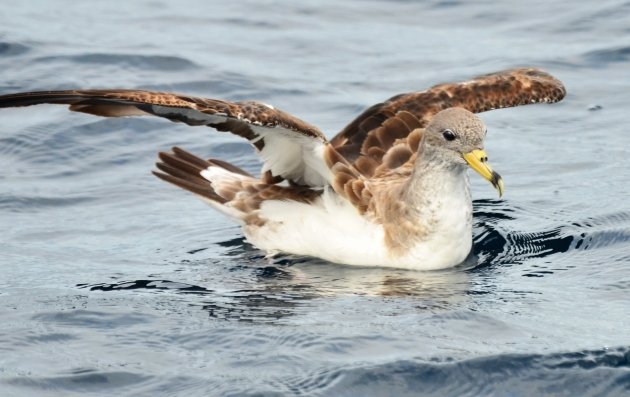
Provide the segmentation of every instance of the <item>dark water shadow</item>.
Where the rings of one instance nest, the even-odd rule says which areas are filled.
[[[77,55],[60,55],[40,57],[33,60],[36,63],[69,63],[73,65],[89,64],[108,65],[113,65],[144,70],[175,71],[179,71],[197,68],[198,66],[190,60],[184,58],[172,56],[156,55],[121,54],[111,53],[86,53]]]
[[[200,286],[193,285],[165,280],[135,280],[133,281],[125,281],[117,283],[89,284],[78,284],[77,287],[89,289],[91,291],[101,291],[108,292],[113,291],[136,290],[159,291],[174,291],[185,294],[211,294],[213,291]]]
[[[542,259],[574,251],[583,251],[630,243],[630,232],[628,228],[630,221],[630,214],[623,212],[601,215],[579,220],[567,219],[561,222],[540,218],[540,224],[548,226],[541,230],[510,230],[507,221],[518,220],[532,214],[524,214],[522,209],[508,209],[505,202],[491,200],[476,200],[474,204],[474,227],[477,232],[473,239],[475,255],[479,258],[478,265],[471,271],[481,271],[488,268],[521,264],[533,259]],[[541,270],[524,273],[525,277],[542,277],[546,274],[553,274],[553,271]],[[568,261],[565,266],[572,266]]]
[[[30,51],[31,49],[30,47],[23,44],[17,43],[12,42],[0,41],[0,56],[7,57],[21,55]]]
[[[604,396],[617,396],[628,395],[630,388],[630,347],[621,347],[613,349],[562,353],[545,355],[535,354],[503,354],[460,361],[448,359],[439,359],[434,362],[418,361],[397,361],[375,366],[341,370],[340,377],[334,385],[325,390],[330,395],[382,395],[415,396],[420,389],[423,396],[445,396],[449,395],[466,396],[512,395],[517,396]]]
[[[101,393],[106,390],[110,390],[112,392],[124,390],[132,386],[137,386],[149,381],[152,377],[129,372],[115,371],[110,372],[99,370],[78,370],[70,374],[48,377],[26,376],[9,379],[7,381],[8,385],[16,386],[27,389],[47,391],[54,390],[61,392],[80,393]]]

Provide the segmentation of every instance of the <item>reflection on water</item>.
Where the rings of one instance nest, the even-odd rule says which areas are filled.
[[[186,295],[193,294],[196,298],[188,300],[192,305],[200,307],[208,312],[211,317],[242,321],[274,321],[293,314],[312,300],[338,296],[351,296],[414,297],[419,302],[424,302],[424,308],[434,310],[445,309],[466,298],[469,278],[468,274],[460,269],[428,272],[366,268],[357,268],[337,265],[310,259],[300,259],[305,262],[287,265],[288,258],[278,260],[284,264],[272,264],[263,266],[249,265],[250,284],[240,285],[238,289],[219,292],[199,285],[193,285],[165,280],[140,280],[93,284],[78,284],[79,288],[87,288],[92,291],[115,292],[134,290],[152,292],[173,292]]]

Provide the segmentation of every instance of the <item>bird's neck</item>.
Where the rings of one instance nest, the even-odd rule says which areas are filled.
[[[380,197],[374,201],[378,204],[375,210],[379,217],[385,231],[385,243],[392,252],[402,255],[413,251],[414,247],[436,236],[447,240],[460,241],[462,237],[469,238],[472,213],[472,206],[466,169],[464,165],[456,164],[438,149],[424,143],[418,153],[411,176],[403,183],[397,186],[388,185],[388,188],[375,191]]]
[[[443,150],[423,142],[417,157],[412,174],[403,190],[404,200],[422,212],[433,211],[435,206],[448,205],[450,200],[470,200],[469,185],[468,181],[467,168],[464,164],[453,163],[443,152]]]

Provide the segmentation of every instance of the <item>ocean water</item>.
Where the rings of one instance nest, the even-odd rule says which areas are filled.
[[[630,171],[629,166],[630,2],[617,0],[593,2],[330,1],[306,2],[121,1],[117,2],[42,1],[2,2],[0,9],[0,92],[88,87],[157,89],[232,100],[253,99],[265,101],[317,125],[331,137],[367,106],[397,94],[512,67],[537,65],[564,81],[569,95],[559,104],[529,106],[480,114],[489,130],[486,148],[507,189],[502,200],[486,182],[472,175],[475,214],[474,257],[459,267],[433,273],[338,266],[310,258],[283,256],[270,260],[243,241],[238,227],[193,197],[150,175],[157,153],[178,145],[198,154],[225,159],[255,173],[260,164],[246,141],[206,128],[194,128],[150,118],[101,119],[50,106],[0,110],[0,396],[630,396]]]

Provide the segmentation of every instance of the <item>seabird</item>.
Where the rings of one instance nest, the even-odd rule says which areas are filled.
[[[195,126],[208,126],[244,137],[255,147],[263,162],[261,176],[255,176],[220,159],[203,159],[177,147],[159,154],[155,176],[193,193],[240,224],[248,241],[271,254],[280,252],[317,257],[339,264],[392,267],[425,270],[455,266],[466,258],[472,248],[472,206],[467,169],[471,168],[492,184],[502,196],[504,185],[501,177],[490,168],[483,144],[487,132],[484,123],[473,113],[534,103],[554,103],[565,97],[565,89],[560,81],[539,69],[526,68],[503,71],[478,77],[468,81],[438,85],[424,91],[401,94],[367,109],[329,141],[318,128],[272,106],[254,101],[234,102],[143,90],[100,89],[28,92],[0,96],[0,107],[16,107],[48,103],[71,105],[69,110],[107,117],[152,115]]]

